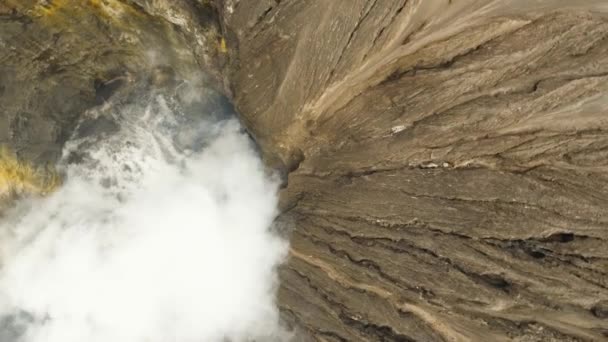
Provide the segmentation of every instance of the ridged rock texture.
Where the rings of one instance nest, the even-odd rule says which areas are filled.
[[[269,165],[286,175],[277,225],[290,231],[291,253],[280,273],[279,306],[287,323],[297,330],[297,340],[332,341],[608,341],[608,11],[605,0],[15,0],[0,0],[0,139],[22,158],[41,163],[55,161],[79,116],[90,107],[103,104],[116,90],[146,76],[153,85],[203,72],[205,81],[227,91]]]
[[[222,8],[228,46],[238,47],[228,74],[236,106],[266,153],[290,173],[282,196],[284,212],[278,221],[293,228],[290,261],[281,271],[280,307],[287,319],[317,341],[608,341],[608,22],[606,1],[451,0],[226,1]]]
[[[0,143],[10,146],[20,157],[40,163],[53,162],[60,154],[62,145],[72,132],[80,115],[88,108],[102,104],[118,89],[142,78],[150,78],[150,83],[158,83],[169,76],[200,81],[219,79],[218,71],[223,59],[221,50],[216,11],[206,2],[140,0],[0,0]]]

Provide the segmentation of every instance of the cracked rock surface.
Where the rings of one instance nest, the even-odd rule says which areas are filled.
[[[288,262],[282,268],[278,304],[285,318],[298,331],[297,340],[322,341],[608,341],[608,5],[605,0],[87,0],[0,0],[0,143],[9,145],[20,157],[41,163],[55,161],[83,112],[119,93],[144,84],[161,88],[176,80],[197,79],[227,91],[270,166],[280,169],[287,177],[281,195],[281,211],[276,223],[290,229],[292,245]],[[101,119],[84,128],[98,135],[113,127]]]
[[[606,1],[441,0],[265,1],[224,1],[223,15],[229,46],[238,47],[228,73],[237,107],[270,160],[291,171],[282,194],[283,213],[278,221],[293,228],[290,261],[281,271],[280,308],[288,319],[313,341],[608,341],[608,323],[605,312],[608,295],[608,20]]]

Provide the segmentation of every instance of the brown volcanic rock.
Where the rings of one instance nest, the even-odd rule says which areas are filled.
[[[608,339],[608,322],[603,314],[608,293],[608,44],[608,8],[605,1],[441,0],[407,1],[289,1],[225,0],[222,6],[228,45],[235,49],[228,75],[237,107],[270,160],[280,160],[291,172],[282,196],[284,212],[278,220],[294,227],[290,262],[281,272],[280,306],[287,318],[318,341],[469,341],[596,341]]]
[[[182,79],[195,78],[205,70],[210,73],[211,79],[220,77],[211,72],[219,69],[222,59],[217,47],[219,37],[216,12],[212,7],[184,0],[169,1],[72,0],[1,0],[0,5],[0,118],[0,143],[10,146],[23,158],[39,162],[52,162],[58,157],[63,143],[71,133],[80,114],[90,107],[104,102],[114,91],[140,77],[144,77],[158,66],[170,65]]]
[[[256,138],[269,162],[289,174],[278,222],[293,229],[290,261],[281,271],[280,307],[286,318],[306,336],[321,341],[598,341],[608,339],[607,303],[608,299],[608,119],[608,7],[605,0],[217,0],[229,53],[225,55],[212,4],[204,0],[2,0],[0,8],[0,140],[24,157],[36,161],[54,161],[82,111],[102,102],[140,77],[147,77],[151,86],[163,87],[205,69],[213,84],[227,59],[226,82],[248,128]]]

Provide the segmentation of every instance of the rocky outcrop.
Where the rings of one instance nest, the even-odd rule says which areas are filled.
[[[608,321],[603,313],[608,295],[608,162],[608,18],[604,1],[443,0],[263,1],[225,1],[222,8],[228,47],[234,51],[227,73],[236,105],[269,159],[291,173],[282,195],[283,213],[278,221],[293,228],[290,261],[281,272],[280,306],[287,319],[317,341],[596,341],[608,339]]]
[[[103,103],[119,88],[143,78],[150,78],[150,83],[161,82],[168,68],[180,78],[205,83],[206,87],[219,84],[219,71],[224,59],[216,12],[209,3],[185,1],[148,1],[92,0],[80,1],[58,0],[3,0],[0,4],[0,114],[0,143],[13,149],[21,158],[39,163],[53,162],[58,158],[63,144],[74,128],[78,118],[86,109]]]

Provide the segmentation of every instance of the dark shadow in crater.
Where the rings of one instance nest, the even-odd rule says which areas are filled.
[[[18,341],[24,335],[27,330],[28,326],[35,323],[35,318],[28,313],[23,311],[20,311],[12,315],[0,317],[0,342],[14,342]]]

